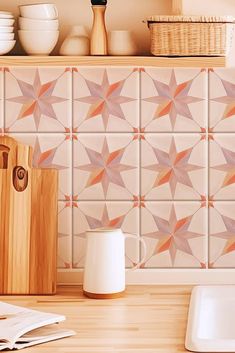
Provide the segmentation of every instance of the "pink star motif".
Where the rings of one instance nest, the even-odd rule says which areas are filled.
[[[235,220],[223,215],[221,215],[221,217],[225,226],[226,230],[226,231],[218,233],[212,234],[210,235],[217,238],[218,238],[227,240],[225,245],[222,251],[222,254],[220,255],[224,255],[229,253],[235,251]]]
[[[54,157],[56,153],[57,149],[58,146],[54,148],[46,150],[47,151],[42,152],[41,150],[40,143],[38,137],[37,137],[34,148],[33,159],[33,166],[37,168],[55,168],[59,170],[65,169],[68,167],[64,167],[61,165],[55,164],[54,161]]]
[[[86,120],[98,117],[101,114],[103,121],[105,129],[107,128],[109,117],[111,115],[121,119],[126,119],[121,107],[121,104],[133,101],[134,99],[122,96],[121,97],[121,92],[125,83],[125,80],[123,80],[110,84],[108,78],[107,72],[105,69],[104,73],[103,78],[101,85],[91,81],[85,80],[88,88],[90,92],[90,96],[85,97],[76,99],[76,100],[81,102],[90,104],[90,108],[87,114]]]
[[[17,119],[21,119],[26,118],[33,115],[36,126],[38,128],[40,121],[41,115],[44,115],[48,117],[53,119],[57,119],[56,113],[53,108],[53,104],[54,104],[66,101],[67,100],[53,95],[53,93],[57,80],[50,81],[44,84],[41,83],[40,76],[37,68],[33,84],[28,83],[20,80],[17,80],[22,96],[10,98],[9,101],[22,104],[21,110]]]
[[[169,115],[172,127],[174,128],[176,121],[177,115],[180,115],[192,120],[194,119],[190,111],[189,106],[190,104],[202,101],[202,99],[194,97],[188,95],[193,82],[193,80],[190,80],[177,85],[177,83],[174,70],[172,70],[170,81],[168,85],[164,83],[157,80],[153,80],[156,89],[158,93],[158,96],[156,96],[144,99],[144,100],[148,102],[157,104],[157,108],[154,115],[154,119],[158,119]]]
[[[202,169],[202,167],[191,164],[188,163],[193,147],[182,151],[177,153],[174,137],[171,143],[169,154],[157,148],[153,148],[154,153],[158,162],[153,165],[145,167],[146,169],[158,172],[157,176],[154,183],[153,187],[157,187],[167,183],[169,183],[172,195],[174,198],[177,182],[190,187],[193,188],[193,185],[188,174],[191,171]]]
[[[188,240],[195,238],[203,236],[203,235],[198,233],[192,232],[188,230],[190,226],[193,215],[188,217],[177,220],[176,214],[174,205],[172,206],[170,215],[169,220],[166,220],[154,215],[153,216],[155,223],[158,229],[159,230],[151,233],[145,234],[146,237],[154,238],[159,240],[157,244],[153,255],[155,254],[159,254],[168,250],[173,266],[175,261],[177,250],[181,251],[192,256],[194,256]]]
[[[235,152],[229,150],[221,147],[221,151],[223,152],[224,157],[226,161],[226,164],[221,165],[213,167],[212,166],[213,169],[225,172],[226,174],[223,181],[222,187],[225,187],[235,183]]]
[[[105,196],[107,195],[108,188],[110,183],[112,183],[125,188],[125,184],[122,177],[121,172],[131,170],[136,168],[121,163],[121,160],[125,151],[125,148],[120,149],[110,153],[109,150],[106,137],[103,144],[102,152],[100,153],[90,149],[85,147],[85,149],[90,160],[90,164],[77,167],[78,169],[91,172],[86,186],[89,187],[96,184],[101,183]]]
[[[225,104],[226,106],[222,119],[222,120],[225,119],[229,118],[235,115],[235,84],[233,84],[230,82],[221,79],[221,81],[226,93],[226,96],[216,98],[212,99],[213,101]]]
[[[124,221],[126,215],[125,214],[113,219],[109,217],[108,213],[107,204],[105,204],[103,211],[103,213],[101,219],[96,218],[91,216],[85,215],[87,221],[89,226],[89,229],[95,229],[104,227],[113,228],[121,228],[122,225]],[[82,232],[78,234],[76,235],[80,237],[85,237],[86,232]]]

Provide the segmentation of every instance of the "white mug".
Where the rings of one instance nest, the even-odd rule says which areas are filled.
[[[58,11],[55,5],[51,3],[47,3],[43,4],[39,4],[23,5],[19,6],[20,13],[21,17],[24,17],[34,19],[38,19],[53,20],[58,18]]]

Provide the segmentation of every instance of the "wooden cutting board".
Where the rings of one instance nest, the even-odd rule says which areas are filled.
[[[33,151],[31,147],[19,143],[11,137],[5,136],[0,136],[0,294],[52,294],[56,292],[57,231],[57,212],[58,171],[54,169],[32,169],[32,159]]]

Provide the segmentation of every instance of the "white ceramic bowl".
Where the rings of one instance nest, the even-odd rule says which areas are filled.
[[[0,18],[0,27],[11,26],[13,26],[15,20],[14,19]]]
[[[18,33],[20,41],[23,47],[27,54],[32,55],[49,55],[54,48],[58,40],[59,35],[59,31],[33,31],[19,30]]]
[[[0,31],[0,40],[3,41],[1,40],[8,41],[9,41],[14,39],[14,33],[1,33]]]
[[[10,12],[4,11],[0,11],[0,18],[4,18],[9,19],[13,18],[13,14]]]
[[[0,55],[3,55],[11,51],[13,48],[16,42],[16,40],[12,40],[8,41],[0,41]]]
[[[8,26],[4,27],[0,27],[0,33],[12,33],[14,29],[14,27],[12,26],[6,27]]]
[[[50,30],[48,31],[54,30],[58,30],[59,25],[59,21],[57,19],[55,20],[44,20],[27,18],[23,17],[19,17],[19,28],[22,30]]]
[[[58,18],[58,13],[57,9],[55,5],[50,3],[47,3],[43,4],[39,4],[23,5],[19,6],[20,14],[23,17],[34,19],[42,19],[53,20]]]

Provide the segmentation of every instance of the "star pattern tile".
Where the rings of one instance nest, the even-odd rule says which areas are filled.
[[[134,140],[132,135],[121,135],[109,136],[97,135],[94,141],[93,135],[89,135],[89,138],[79,136],[78,141],[74,146],[74,170],[78,172],[74,178],[74,188],[78,189],[78,197],[84,201],[91,191],[94,196],[87,199],[110,199],[110,191],[112,195],[110,200],[116,200],[120,199],[120,191],[123,199],[132,200],[134,195],[133,193],[136,188],[138,188],[138,171],[136,166],[138,155],[138,141]],[[129,171],[133,178],[130,184],[130,177]],[[129,157],[129,161],[125,161],[127,157]],[[77,158],[80,154],[81,158]],[[96,141],[96,145],[93,143]]]
[[[221,97],[213,98],[212,101],[213,101],[224,104],[225,106],[224,112],[221,120],[230,118],[231,117],[235,115],[235,84],[232,83],[225,80],[221,79],[221,82],[223,86],[226,93],[226,95]]]
[[[210,200],[234,200],[235,180],[235,161],[234,140],[234,134],[211,134],[210,145],[210,183]]]
[[[41,131],[60,132],[67,132],[70,128],[71,115],[69,102],[70,94],[69,86],[71,70],[67,69],[61,70],[53,69],[47,80],[45,70],[40,68],[33,69],[21,68],[17,70],[6,69],[6,114],[7,112],[6,124],[7,130],[13,132],[36,132]]]
[[[123,96],[121,92],[122,92],[125,82],[125,80],[118,81],[110,84],[108,76],[107,71],[108,70],[104,70],[103,79],[101,84],[96,83],[87,79],[85,81],[91,95],[84,97],[74,99],[76,101],[89,104],[90,107],[87,113],[86,120],[91,119],[97,118],[101,115],[105,129],[106,131],[109,121],[110,115],[117,117],[117,118],[125,120],[125,115],[122,108],[122,104],[134,101],[134,99],[129,97]]]
[[[193,80],[186,81],[179,84],[177,82],[174,69],[172,71],[171,76],[169,84],[153,79],[154,85],[156,89],[158,95],[144,99],[144,101],[156,104],[157,106],[153,119],[160,119],[169,116],[171,123],[173,129],[174,129],[176,122],[177,115],[180,115],[188,119],[193,120],[193,116],[189,108],[190,104],[202,101],[202,99],[189,95],[189,92],[193,83]]]
[[[147,171],[151,171],[155,173],[155,178],[154,176],[153,181],[149,186],[149,190],[142,196],[148,197],[149,193],[153,190],[163,186],[169,186],[172,198],[174,199],[176,191],[177,185],[182,185],[193,190],[197,193],[199,198],[205,195],[199,195],[197,190],[196,190],[191,178],[191,172],[201,170],[204,176],[203,160],[199,160],[200,163],[196,163],[190,162],[191,157],[195,147],[198,145],[199,141],[191,145],[189,148],[177,150],[176,142],[175,137],[171,137],[171,142],[169,147],[169,151],[164,150],[157,147],[148,141],[147,141],[150,146],[153,153],[155,157],[155,162],[147,165],[142,166],[142,176],[144,177]],[[154,136],[154,142],[157,141],[157,136]],[[145,162],[145,153],[143,157],[143,162]],[[144,181],[142,183],[143,187],[145,186]],[[186,196],[182,196],[182,198]]]
[[[226,241],[226,243],[224,246],[222,250],[221,255],[222,256],[231,252],[235,251],[235,220],[231,218],[221,215],[221,219],[223,220],[224,225],[226,229],[226,231],[221,232],[213,234],[211,235],[214,237],[227,240]]]
[[[223,154],[226,161],[226,163],[224,164],[212,167],[213,169],[225,172],[225,174],[223,182],[221,186],[222,188],[230,185],[235,183],[235,152],[229,150],[225,148],[221,147],[221,150]]]
[[[215,268],[234,267],[235,261],[235,216],[234,218],[235,203],[233,202],[216,201],[211,203],[209,211],[210,211],[210,238],[210,267]]]
[[[196,209],[191,215],[179,216],[177,218],[177,207],[183,206],[177,203],[171,204],[169,211],[169,218],[166,214],[165,218],[153,212],[148,208],[150,204],[146,203],[143,206],[152,217],[152,221],[148,218],[146,219],[142,217],[142,221],[146,227],[149,227],[147,223],[148,221],[151,225],[152,230],[143,234],[145,238],[156,240],[155,245],[146,262],[148,263],[149,260],[164,253],[169,255],[171,263],[171,267],[175,267],[176,258],[179,253],[188,255],[194,259],[192,260],[197,262],[199,267],[203,267],[205,265],[200,258],[196,256],[190,240],[199,238],[203,239],[206,235],[199,230],[195,231],[192,225],[193,218],[202,207],[199,202]],[[158,201],[157,206],[160,207],[161,205]],[[188,207],[191,207],[190,203]]]

